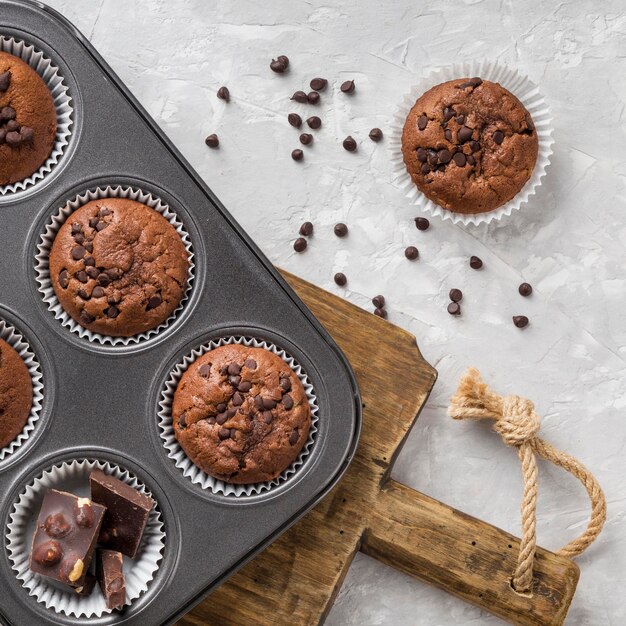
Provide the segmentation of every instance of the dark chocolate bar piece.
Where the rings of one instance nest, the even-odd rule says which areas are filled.
[[[99,543],[112,550],[116,550],[131,558],[136,556],[150,512],[154,505],[154,500],[148,496],[139,492],[123,482],[96,469],[90,476],[91,496],[94,501],[106,507],[107,511],[103,523],[99,539]]]
[[[76,593],[81,596],[88,596],[92,593],[96,583],[96,576],[90,573],[87,573],[84,581],[82,586],[74,588]]]
[[[45,494],[38,518],[35,532],[33,536],[30,560],[30,569],[34,572],[77,588],[84,585],[104,516],[106,508],[88,499],[50,488]]]
[[[108,609],[118,609],[123,607],[126,602],[126,594],[125,579],[123,571],[123,557],[121,552],[110,550],[97,549],[96,574],[99,584],[106,601]]]

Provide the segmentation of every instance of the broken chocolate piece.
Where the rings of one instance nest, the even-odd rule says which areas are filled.
[[[123,571],[123,560],[122,553],[117,551],[99,549],[97,552],[97,579],[109,609],[119,609],[123,607],[126,602],[126,592],[125,579]]]

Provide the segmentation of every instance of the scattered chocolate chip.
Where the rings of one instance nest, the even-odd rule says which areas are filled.
[[[421,166],[421,172],[424,176],[425,175],[431,172],[431,167],[429,164],[425,163]]]
[[[272,59],[270,66],[271,70],[277,73],[284,73],[288,68],[289,62],[286,56],[282,55],[276,59]]]
[[[355,90],[355,83],[353,80],[349,80],[342,83],[340,89],[343,93],[352,94]]]
[[[151,310],[158,307],[162,302],[162,298],[160,294],[156,294],[152,296],[149,298],[146,309]]]
[[[247,359],[244,364],[246,368],[250,369],[251,370],[256,370],[257,366],[257,362],[253,359]]]
[[[308,101],[307,94],[303,91],[299,90],[294,93],[290,99],[297,102],[302,103],[307,103]]]
[[[0,73],[0,92],[4,92],[8,90],[10,84],[11,78],[11,74],[9,71],[5,71],[7,72]]]
[[[282,399],[282,403],[286,410],[290,410],[293,408],[294,404],[293,398],[288,394],[285,394]]]
[[[527,297],[531,295],[533,290],[531,285],[528,283],[522,283],[521,285],[520,283],[518,290],[521,296]]]
[[[78,223],[75,222],[71,224],[71,231],[72,235],[76,235],[78,233],[82,233],[83,229],[82,228],[82,224]]]
[[[469,163],[472,167],[473,166],[476,164],[476,160],[472,155],[468,155],[466,158],[468,165]]]
[[[453,159],[456,165],[460,167],[464,167],[466,165],[467,159],[465,154],[461,152],[458,152],[453,155]]]
[[[34,131],[32,128],[28,127],[22,127],[20,131],[20,134],[22,143],[32,143],[34,136]]]
[[[428,157],[428,153],[425,149],[421,147],[417,149],[416,154],[418,161],[422,162],[423,163],[427,161]]]
[[[289,113],[287,118],[290,125],[296,128],[300,128],[302,124],[302,120],[301,116],[295,113]]]
[[[429,220],[427,218],[423,217],[416,217],[415,220],[415,224],[417,229],[423,231],[427,230],[429,228],[430,224]]]
[[[454,288],[450,290],[449,295],[451,301],[456,302],[460,302],[462,299],[463,295],[461,291],[461,290]]]
[[[258,410],[262,410],[263,408],[263,399],[261,395],[257,395],[256,397],[255,395],[254,402],[255,406]]]
[[[387,311],[383,308],[377,308],[374,310],[374,314],[384,319],[387,319]]]
[[[104,287],[108,286],[111,282],[111,278],[104,272],[102,272],[98,274],[97,278],[98,284],[99,284]]]
[[[482,79],[481,79],[477,77],[476,78],[472,78],[466,82],[458,86],[462,89],[469,87],[470,87],[474,88],[482,84]]]
[[[473,269],[477,270],[483,267],[483,263],[482,261],[479,257],[475,256],[471,256],[470,261],[470,267]]]
[[[277,404],[275,400],[271,398],[266,397],[262,399],[262,405],[265,410],[271,410],[275,408]]]
[[[223,86],[218,89],[217,93],[217,97],[227,102],[231,101],[230,100],[230,94],[228,88],[224,86]]]
[[[291,390],[291,381],[289,377],[285,377],[281,378],[280,383],[279,382],[281,389],[285,392],[287,392]]]
[[[77,280],[83,284],[87,283],[89,279],[87,274],[85,271],[81,270],[77,272],[75,276]]]
[[[456,120],[457,124],[462,125],[460,126],[464,125],[465,121],[465,115],[461,114],[456,117]]]
[[[418,249],[414,246],[410,246],[405,249],[405,257],[410,260],[415,260],[419,257],[419,253]]]
[[[206,145],[211,148],[217,148],[219,145],[219,139],[217,135],[215,134],[210,134],[210,135],[206,137],[205,142]]]
[[[231,430],[223,427],[219,429],[218,435],[220,440],[224,440],[230,438],[231,434]]]
[[[493,138],[494,142],[498,145],[502,144],[504,138],[504,134],[502,131],[498,130],[493,133]]]
[[[313,234],[313,230],[314,228],[312,223],[308,221],[306,222],[305,222],[301,225],[299,230],[299,234],[303,236],[310,236]]]
[[[443,150],[439,150],[437,155],[440,163],[445,164],[449,163],[452,158],[452,154],[449,150],[445,149],[441,149]]]
[[[458,141],[461,143],[464,143],[472,139],[472,129],[466,126],[462,126],[459,130],[457,134]]]
[[[273,420],[273,416],[271,412],[272,411],[264,411],[262,415],[263,415],[263,419],[265,423],[269,425]]]
[[[83,309],[80,314],[79,317],[81,322],[85,324],[89,324],[93,322],[96,318]]]
[[[11,120],[15,119],[16,114],[15,109],[9,106],[4,106],[0,111],[0,122]]]
[[[95,259],[91,256],[85,256],[83,260],[85,266],[90,267],[94,267],[95,265]]]
[[[96,225],[95,229],[99,232],[105,229],[108,225],[107,223],[103,221],[99,221]]]
[[[227,408],[226,404],[222,403],[219,403],[216,407],[217,412],[220,413],[225,413],[227,409]]]
[[[313,137],[311,134],[307,133],[302,133],[299,138],[300,142],[304,145],[308,145],[312,143],[313,141]]]
[[[481,148],[481,146],[479,142],[477,141],[471,141],[469,144],[470,149],[472,152],[473,153],[478,152]]]
[[[316,91],[321,91],[325,89],[327,85],[327,80],[322,78],[313,78],[310,82],[310,88]]]
[[[230,375],[228,379],[229,383],[233,386],[238,387],[241,381],[241,376],[239,375]]]
[[[104,296],[105,294],[104,289],[100,286],[95,286],[92,291],[91,296],[93,298],[99,298]]]
[[[447,141],[452,142],[452,134],[451,130],[447,129],[444,132],[444,136]]]
[[[84,246],[87,252],[92,253],[93,253],[93,242],[91,241],[85,241]]]
[[[302,160],[303,156],[303,151],[300,149],[294,149],[291,154],[292,159],[296,161],[298,161]]]
[[[100,220],[99,219],[98,217],[94,217],[90,219],[89,222],[90,227],[95,229]]]
[[[443,112],[444,116],[444,121],[447,122],[454,117],[455,113],[454,109],[452,107],[446,106],[448,107],[445,107]]]
[[[114,319],[119,315],[120,311],[117,307],[113,306],[111,306],[104,311],[108,318]]]
[[[296,239],[293,245],[295,251],[300,253],[307,249],[307,240],[302,237],[298,237],[300,238]]]
[[[238,386],[238,391],[245,393],[249,392],[252,386],[250,381],[244,381],[242,380]]]
[[[524,316],[513,316],[513,321],[514,325],[518,328],[522,328],[526,327],[529,323],[529,321],[528,317]]]
[[[86,268],[86,272],[89,277],[94,279],[98,277],[100,273],[98,269],[92,266],[89,266]]]
[[[334,227],[334,233],[336,236],[341,238],[345,237],[348,233],[348,228],[346,224],[342,223],[337,223]]]
[[[344,139],[343,144],[344,149],[348,151],[353,152],[357,150],[357,144],[353,137],[349,136]]]
[[[207,363],[203,363],[198,369],[198,373],[201,377],[205,378],[209,378],[211,370],[211,365]]]
[[[101,218],[103,218],[111,214],[111,212],[108,208],[104,207],[101,207],[98,212],[98,216]]]
[[[241,394],[237,391],[232,395],[232,400],[233,406],[241,406],[243,403],[243,398]]]
[[[428,119],[426,115],[421,115],[418,119],[418,130],[423,131],[426,127],[428,123]]]
[[[60,286],[64,289],[68,289],[67,288],[69,284],[69,274],[66,269],[62,269],[64,270],[61,270],[58,277]]]
[[[448,313],[452,315],[456,316],[460,315],[461,311],[461,309],[460,305],[456,302],[452,302],[448,305],[447,309]]]
[[[339,272],[334,275],[334,281],[337,285],[341,286],[345,286],[347,283],[347,279],[344,273]]]
[[[218,425],[222,425],[226,422],[227,418],[227,414],[226,411],[219,413],[216,417],[216,422]]]
[[[307,99],[308,103],[313,104],[317,104],[320,100],[320,95],[317,91],[313,91],[308,94],[307,95]]]
[[[372,303],[376,308],[380,308],[384,307],[385,303],[385,297],[381,295],[377,295],[372,299]]]
[[[180,427],[184,429],[187,425],[187,418],[186,413],[182,413],[179,418],[178,421],[179,428]]]
[[[289,438],[289,441],[290,445],[295,445],[298,441],[300,436],[298,427],[297,429],[296,427],[291,434]]]
[[[84,300],[88,300],[90,297],[88,293],[83,289],[79,289],[77,292],[77,294],[80,298]]]
[[[230,363],[227,368],[227,372],[228,374],[233,376],[238,375],[241,373],[241,366],[235,363]]]
[[[320,118],[316,116],[311,116],[313,117],[309,117],[306,121],[309,127],[316,130],[320,128],[322,126],[322,122]]]
[[[379,128],[374,128],[370,130],[369,136],[372,141],[377,142],[381,141],[383,138],[383,133],[381,129]]]

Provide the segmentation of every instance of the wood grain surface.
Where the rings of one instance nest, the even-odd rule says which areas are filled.
[[[313,510],[182,619],[179,626],[305,626],[322,623],[332,605],[353,558],[359,550],[395,568],[445,590],[513,623],[528,625],[563,623],[577,585],[579,570],[574,562],[541,549],[537,553],[533,595],[520,595],[511,588],[510,579],[515,566],[518,540],[509,534],[389,479],[393,462],[435,383],[437,373],[423,358],[412,335],[363,310],[284,271],[285,278],[334,338],[354,368],[363,399],[363,429],[355,459],[338,485]]]

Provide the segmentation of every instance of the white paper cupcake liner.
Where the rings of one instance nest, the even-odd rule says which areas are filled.
[[[0,318],[0,338],[16,350],[27,366],[32,382],[32,401],[30,415],[21,433],[11,442],[6,446],[0,449],[0,462],[4,461],[24,444],[34,430],[41,413],[43,397],[43,376],[41,366],[29,344],[17,329],[4,320]]]
[[[35,271],[40,293],[49,309],[65,328],[89,341],[116,346],[126,346],[139,343],[159,333],[168,327],[182,310],[189,297],[194,277],[194,256],[190,237],[176,213],[164,202],[150,193],[127,186],[99,187],[84,192],[68,202],[56,212],[48,223],[37,247]],[[189,263],[188,277],[185,292],[179,304],[170,317],[157,327],[130,337],[114,337],[93,332],[81,326],[64,310],[57,297],[50,279],[49,256],[55,238],[62,225],[74,211],[91,201],[105,198],[127,198],[144,204],[155,210],[168,220],[181,237],[187,251]]]
[[[0,50],[20,58],[39,74],[46,84],[51,93],[56,111],[57,130],[54,144],[50,155],[43,165],[29,177],[17,182],[8,185],[0,186],[0,197],[24,190],[41,180],[50,173],[59,161],[69,142],[73,120],[73,113],[72,100],[69,94],[68,88],[58,68],[40,51],[33,46],[9,36],[0,35]]]
[[[96,469],[116,478],[145,494],[153,496],[140,481],[128,471],[108,462],[93,460],[75,460],[57,464],[42,473],[24,488],[13,508],[7,528],[7,547],[11,564],[17,578],[32,597],[50,609],[68,616],[91,618],[111,613],[97,583],[91,596],[80,596],[73,590],[29,570],[29,560],[32,538],[42,500],[47,489],[53,488],[89,498],[89,474]],[[145,592],[159,567],[165,545],[165,534],[158,503],[150,513],[139,551],[134,560],[124,556],[123,566],[126,583],[126,600],[129,605]]]
[[[552,154],[554,141],[553,136],[552,118],[549,107],[536,84],[527,77],[503,64],[486,60],[479,61],[475,60],[456,64],[430,71],[404,97],[394,113],[389,145],[393,170],[393,182],[404,192],[411,202],[425,212],[456,223],[477,225],[498,220],[518,209],[535,193],[544,176]],[[454,79],[475,76],[498,83],[516,96],[530,113],[537,132],[538,142],[538,154],[536,163],[530,178],[512,200],[490,212],[475,214],[463,214],[444,209],[424,195],[417,187],[406,170],[402,154],[402,132],[406,117],[418,98],[435,85]]]
[[[159,403],[158,424],[162,441],[168,452],[168,456],[191,482],[215,493],[235,497],[242,497],[260,494],[285,483],[298,471],[313,448],[318,430],[319,409],[314,389],[303,368],[288,354],[284,350],[269,342],[250,337],[231,336],[213,340],[196,348],[173,369],[161,393],[161,399]],[[198,358],[209,351],[226,344],[238,344],[266,349],[279,356],[294,372],[302,382],[311,410],[311,424],[306,442],[296,460],[276,478],[270,481],[244,485],[233,484],[214,478],[196,466],[186,454],[176,439],[172,419],[172,407],[174,394],[182,376],[189,366]]]

